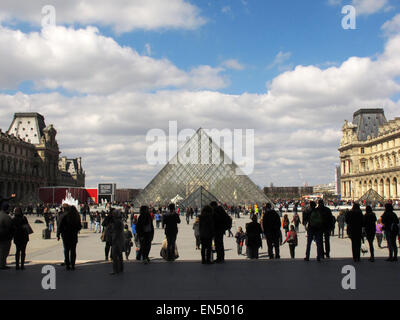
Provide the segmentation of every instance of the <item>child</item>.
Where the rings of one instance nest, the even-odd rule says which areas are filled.
[[[286,243],[286,241],[289,245],[290,253],[292,259],[296,258],[295,257],[295,248],[298,244],[298,240],[296,231],[295,230],[295,226],[291,225],[290,227],[290,231],[289,231],[286,239],[282,244],[282,245]]]
[[[237,245],[237,249],[238,255],[241,255],[242,253],[242,249],[244,242],[245,238],[246,238],[245,234],[242,229],[242,227],[240,227],[239,226],[238,231],[235,236]]]

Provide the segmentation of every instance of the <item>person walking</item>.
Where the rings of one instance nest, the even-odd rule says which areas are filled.
[[[282,227],[285,231],[285,237],[286,237],[289,231],[289,226],[290,224],[289,219],[287,214],[285,214],[282,220]]]
[[[344,238],[345,220],[345,215],[344,211],[341,210],[337,219],[338,227],[338,238]]]
[[[213,211],[212,207],[207,205],[203,208],[199,217],[199,228],[201,244],[201,250],[202,264],[212,264],[211,260],[212,248],[212,240],[215,234],[215,224],[213,215]]]
[[[378,247],[382,249],[383,233],[383,226],[381,218],[379,218],[376,225],[376,236],[378,244]]]
[[[201,241],[200,238],[200,228],[199,221],[200,221],[199,217],[196,217],[196,219],[193,225],[194,234],[196,241],[196,250],[199,250],[200,248]]]
[[[123,272],[123,253],[125,249],[124,225],[122,215],[119,210],[114,210],[112,214],[113,215],[112,222],[110,228],[111,228],[112,246],[111,251],[113,270],[110,274],[113,275],[118,274]]]
[[[292,223],[293,223],[295,227],[295,231],[298,232],[299,232],[300,218],[297,211],[297,203],[294,208],[296,208],[296,212],[295,210],[294,215],[292,219]]]
[[[132,241],[133,235],[131,231],[129,229],[128,225],[125,225],[124,228],[125,246],[125,250],[126,260],[129,260],[129,256],[131,251],[132,246],[133,248],[133,243]]]
[[[144,264],[148,264],[150,262],[149,255],[151,248],[151,244],[154,237],[154,228],[152,219],[150,214],[149,207],[143,205],[140,209],[140,214],[136,226],[136,231],[138,235],[140,246],[139,261],[140,257],[144,262]]]
[[[370,257],[369,261],[374,262],[374,247],[373,243],[375,238],[376,232],[376,225],[377,219],[375,214],[373,211],[371,206],[367,206],[366,209],[366,213],[364,216],[364,223],[363,223],[366,235],[367,240],[369,244],[370,252]]]
[[[7,266],[7,258],[9,254],[14,233],[14,226],[11,219],[9,215],[9,204],[4,200],[0,202],[0,207],[1,205],[0,212],[0,270],[6,270],[11,268]]]
[[[324,254],[322,246],[323,246],[322,234],[323,230],[323,220],[320,211],[316,209],[316,204],[314,201],[310,201],[310,209],[304,212],[303,222],[305,225],[307,233],[307,237],[306,256],[304,259],[305,261],[309,261],[312,241],[315,240],[317,247],[317,261],[320,261]]]
[[[249,254],[249,258],[252,259],[258,259],[259,257],[259,249],[262,245],[261,235],[262,231],[261,226],[257,221],[257,215],[254,214],[251,218],[252,222],[246,224],[246,233],[248,241],[247,243]]]
[[[268,254],[270,259],[280,259],[280,244],[281,226],[279,214],[273,209],[270,203],[267,203],[264,212],[261,225],[267,242],[268,250]],[[275,249],[275,257],[274,254],[273,249]]]
[[[354,262],[360,262],[360,258],[362,237],[362,229],[364,221],[364,218],[359,204],[355,203],[352,208],[348,213],[346,217],[346,223],[348,226],[347,230],[352,243],[352,253]]]
[[[111,208],[107,215],[105,217],[101,225],[103,228],[102,236],[101,237],[102,239],[105,243],[105,261],[109,260],[110,251],[112,246],[112,227],[113,217],[112,212],[113,214],[113,209]],[[98,215],[99,219],[100,215]]]
[[[290,230],[288,233],[288,234],[282,245],[286,243],[290,244],[289,245],[290,255],[292,259],[295,259],[295,248],[297,247],[298,243],[298,239],[296,229],[294,225],[291,225]]]
[[[235,235],[237,246],[237,251],[238,255],[242,255],[242,249],[245,242],[246,236],[242,229],[242,227],[239,227],[237,233]]]
[[[155,216],[156,224],[156,228],[159,229],[161,222],[161,215],[160,211],[157,211],[156,215]]]
[[[388,246],[389,252],[389,257],[386,261],[392,262],[397,261],[398,250],[396,241],[399,231],[399,220],[397,216],[393,210],[393,206],[390,202],[385,205],[385,211],[382,217],[382,223],[384,227],[384,230]]]
[[[332,231],[334,227],[334,218],[330,209],[330,208],[326,207],[323,200],[321,198],[318,202],[318,205],[317,210],[319,211],[322,218],[322,231],[324,244],[323,249],[323,254],[322,258],[330,258],[330,238]]]
[[[24,215],[21,208],[17,207],[15,210],[14,218],[12,220],[14,227],[14,243],[16,246],[16,252],[15,256],[16,264],[16,270],[25,270],[24,263],[25,265],[26,250],[27,244],[29,241],[29,234],[32,233],[32,230],[27,219]]]
[[[63,205],[64,212],[60,219],[60,221],[57,230],[57,240],[59,241],[61,235],[63,242],[66,270],[75,270],[76,254],[76,248],[78,241],[78,234],[82,227],[81,224],[80,216],[75,206],[71,206]]]
[[[175,259],[175,254],[176,240],[178,232],[178,227],[177,225],[181,222],[179,214],[175,211],[175,204],[171,203],[168,207],[169,211],[164,217],[165,222],[165,233],[167,240],[167,261],[174,261]]]
[[[213,210],[214,223],[215,229],[214,240],[216,253],[217,257],[215,263],[225,263],[225,254],[223,238],[226,230],[230,229],[232,224],[232,220],[230,216],[226,212],[223,207],[218,205],[216,201],[209,203]]]

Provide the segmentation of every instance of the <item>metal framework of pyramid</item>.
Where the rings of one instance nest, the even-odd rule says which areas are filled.
[[[210,137],[203,129],[199,129],[141,192],[136,199],[135,204],[140,205],[148,205],[161,206],[168,205],[174,197],[178,195],[184,199],[188,198],[193,192],[202,187],[218,199],[220,203],[231,205],[244,205],[257,204],[261,205],[270,201],[264,193],[252,182],[248,176],[244,174],[236,164],[227,157],[225,153]],[[190,158],[198,161],[181,161]],[[216,163],[215,159],[221,160]]]
[[[384,198],[378,194],[375,190],[371,189],[370,188],[359,200],[359,201],[374,202],[384,202]]]
[[[189,208],[189,207],[193,208],[193,209],[197,207],[201,210],[204,206],[209,205],[212,201],[219,202],[219,200],[213,195],[208,191],[201,186],[184,200],[179,204],[185,208]]]

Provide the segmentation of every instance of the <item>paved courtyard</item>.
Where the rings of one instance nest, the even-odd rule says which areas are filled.
[[[297,260],[290,260],[288,245],[281,246],[281,260],[269,260],[266,256],[266,245],[264,240],[260,261],[248,261],[245,256],[237,256],[235,238],[225,237],[225,244],[227,264],[207,266],[200,264],[200,252],[195,250],[195,243],[192,227],[193,221],[188,225],[182,216],[177,242],[180,258],[174,263],[168,263],[161,259],[159,254],[162,241],[164,237],[162,229],[156,229],[150,257],[153,261],[147,266],[134,260],[134,253],[129,262],[125,262],[125,272],[117,276],[110,276],[111,264],[104,261],[104,244],[100,240],[100,234],[85,229],[81,232],[77,249],[78,263],[76,272],[66,271],[60,264],[63,260],[63,250],[61,241],[58,243],[53,232],[51,240],[41,240],[41,231],[45,225],[32,223],[37,217],[30,217],[34,232],[28,245],[27,266],[25,271],[8,270],[0,272],[0,299],[154,299],[158,300],[215,299],[241,300],[262,299],[399,299],[400,295],[395,285],[400,281],[399,264],[383,261],[387,254],[387,249],[376,249],[377,260],[374,264],[367,261],[368,255],[356,266],[357,282],[357,290],[344,291],[341,285],[343,277],[342,268],[346,265],[352,265],[350,240],[331,237],[332,259],[319,263],[314,260],[307,263],[303,261],[305,250],[305,236],[303,228],[299,235],[299,245],[296,251]],[[41,272],[42,265],[55,265],[57,278],[57,289],[48,291],[42,289],[41,282],[44,276]],[[250,218],[234,219],[233,231],[239,226],[244,227]],[[8,261],[10,266],[14,266],[14,245]],[[315,259],[316,251],[314,244],[311,257]]]

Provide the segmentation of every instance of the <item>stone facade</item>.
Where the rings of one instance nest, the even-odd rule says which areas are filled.
[[[400,118],[388,121],[386,120],[383,109],[361,109],[354,114],[352,123],[346,121],[342,129],[343,133],[339,149],[341,165],[341,187],[342,199],[347,200],[357,200],[371,189],[374,190],[386,200],[395,200],[400,199]]]
[[[67,166],[66,170],[61,166],[59,156],[60,152],[56,139],[57,132],[52,125],[46,127],[44,117],[37,113],[16,113],[8,131],[4,134],[0,129],[0,197],[8,197],[13,193],[17,194],[17,200],[31,200],[38,199],[38,188],[48,186],[61,186],[84,187],[85,183],[85,174],[81,165],[81,159],[65,159],[77,165],[76,169],[69,169],[73,166]]]

